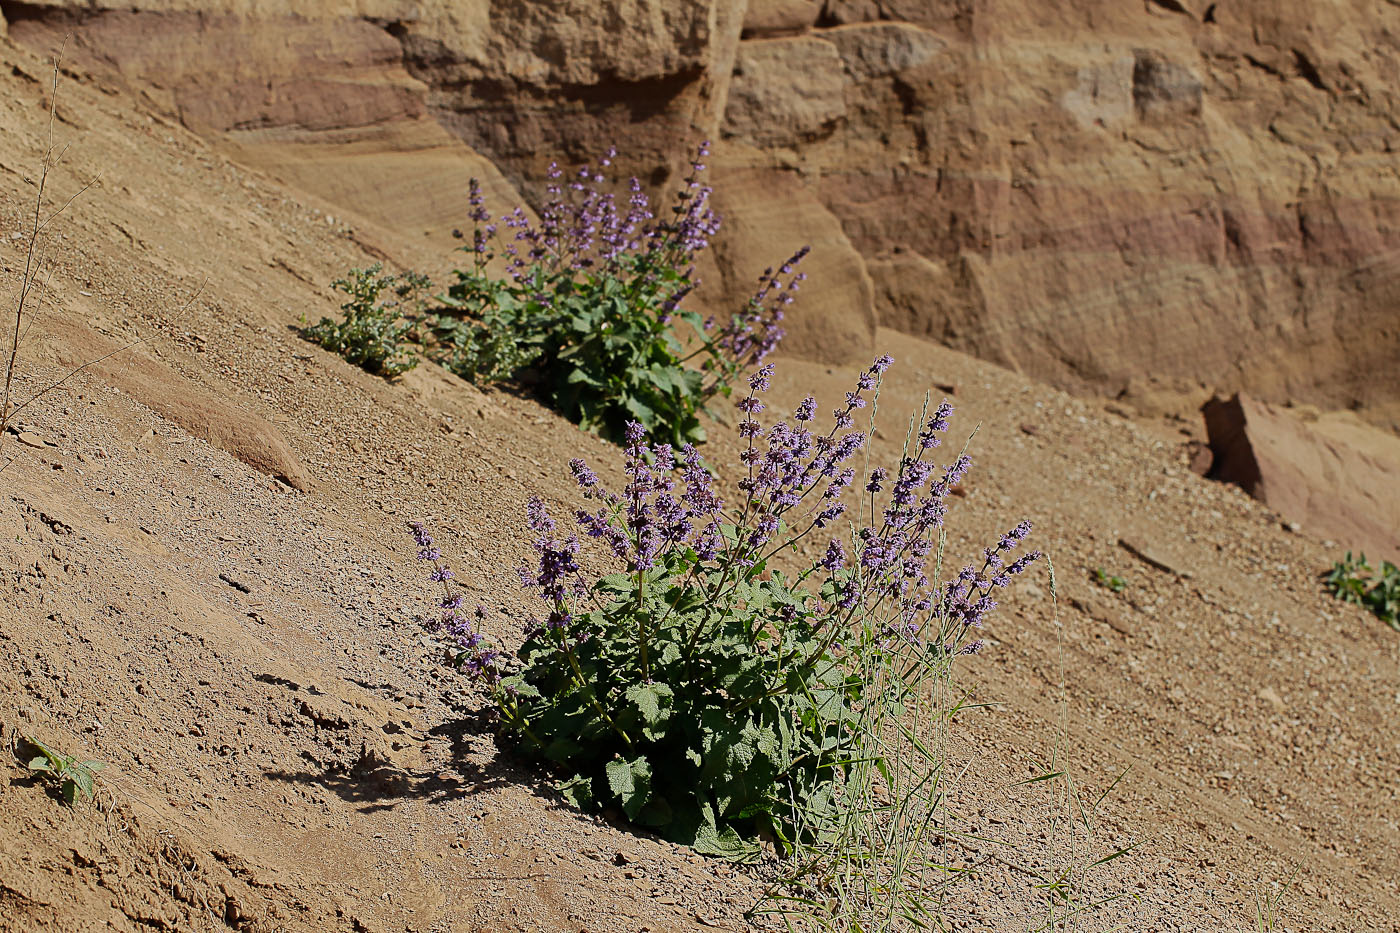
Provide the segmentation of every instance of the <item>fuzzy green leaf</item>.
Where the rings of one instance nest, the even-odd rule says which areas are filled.
[[[558,786],[559,791],[566,801],[578,809],[586,811],[591,810],[594,804],[594,793],[592,780],[581,775],[576,775],[566,781],[561,782]]]
[[[661,740],[665,733],[665,726],[671,717],[674,694],[672,688],[662,683],[633,684],[626,691],[626,698],[639,713],[644,726],[643,731],[646,738],[653,741]]]
[[[622,759],[614,759],[605,766],[605,772],[611,792],[619,799],[628,818],[635,819],[642,808],[648,801],[651,789],[652,771],[650,763],[642,756],[629,761]]]

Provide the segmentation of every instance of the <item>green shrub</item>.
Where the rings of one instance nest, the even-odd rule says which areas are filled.
[[[696,448],[648,443],[639,422],[626,426],[626,487],[611,493],[580,459],[570,464],[576,480],[597,510],[576,513],[580,530],[622,561],[624,569],[590,583],[580,575],[577,537],[562,537],[538,499],[527,510],[538,562],[520,574],[547,607],[513,658],[483,642],[479,624],[461,612],[463,600],[424,527],[414,526],[421,559],[435,563],[432,580],[444,588],[431,627],[453,640],[456,665],[491,684],[504,741],[562,775],[565,797],[584,810],[615,808],[632,821],[706,853],[747,857],[766,836],[787,852],[878,853],[895,844],[916,851],[937,805],[942,759],[929,731],[942,729],[930,703],[957,656],[979,650],[975,629],[996,604],[991,594],[1027,568],[1039,553],[1009,559],[1031,528],[1021,523],[949,581],[936,580],[946,499],[970,465],[965,455],[940,468],[931,460],[953,409],[946,402],[922,416],[897,469],[868,471],[852,536],[829,536],[818,560],[798,559],[799,542],[828,536],[841,517],[867,433],[850,429],[890,362],[886,356],[864,373],[827,434],[813,432],[814,399],[765,431],[755,419],[772,367],[758,371],[741,401],[742,497],[730,507],[721,502]],[[869,882],[893,891],[891,877],[875,871]],[[784,573],[780,555],[797,566]]]
[[[1337,599],[1364,606],[1393,628],[1400,630],[1400,569],[1388,561],[1382,561],[1379,571],[1371,567],[1363,554],[1356,560],[1349,551],[1343,560],[1336,563],[1324,577],[1325,586]]]
[[[323,317],[319,323],[302,330],[305,337],[372,373],[391,378],[416,367],[419,361],[413,335],[423,319],[426,297],[432,283],[425,277],[414,273],[383,275],[381,264],[365,269],[354,269],[332,286],[349,297],[341,306],[343,314],[340,322]]]
[[[515,235],[503,244],[475,180],[471,187],[473,237],[462,249],[473,257],[469,268],[455,270],[440,312],[433,325],[445,348],[441,361],[460,375],[478,383],[498,382],[527,372],[552,407],[571,420],[614,441],[621,441],[627,422],[637,421],[651,434],[677,444],[705,440],[698,414],[715,394],[727,394],[736,375],[759,364],[781,340],[783,312],[803,277],[793,271],[808,251],[803,249],[760,279],[758,293],[722,327],[680,306],[696,285],[694,262],[721,224],[709,205],[710,189],[699,182],[709,144],[702,145],[667,220],[657,223],[638,179],[632,178],[625,207],[606,189],[602,173],[615,153],[610,151],[596,170],[585,165],[567,184],[557,166],[551,166],[546,201],[534,225],[520,208],[500,220]],[[507,264],[504,276],[490,270],[497,259]]]

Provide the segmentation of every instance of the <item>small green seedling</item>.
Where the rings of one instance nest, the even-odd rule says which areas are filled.
[[[1343,561],[1336,562],[1331,571],[1323,575],[1324,586],[1338,599],[1363,606],[1392,627],[1400,632],[1400,569],[1388,561],[1382,561],[1379,568],[1372,568],[1363,552],[1358,559],[1348,551]]]
[[[106,766],[102,761],[79,761],[74,757],[55,751],[32,737],[26,737],[27,743],[42,754],[29,760],[27,767],[32,771],[47,776],[49,780],[57,785],[66,804],[73,807],[80,793],[85,800],[93,797],[96,779],[95,772]]]
[[[1094,573],[1095,582],[1115,593],[1121,593],[1126,589],[1127,583],[1126,579],[1122,577],[1114,575],[1110,575],[1101,568],[1095,568]]]
[[[1281,918],[1281,909],[1284,897],[1290,892],[1301,869],[1301,865],[1294,869],[1282,886],[1275,885],[1272,892],[1261,890],[1255,894],[1255,933],[1272,933]]]

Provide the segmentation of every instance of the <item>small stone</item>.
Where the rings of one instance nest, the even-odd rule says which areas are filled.
[[[1204,477],[1209,474],[1214,464],[1214,453],[1209,446],[1198,441],[1189,441],[1186,446],[1187,463],[1191,471],[1197,475]]]
[[[1258,697],[1281,711],[1286,708],[1286,703],[1277,690],[1270,686],[1261,689],[1258,693]]]

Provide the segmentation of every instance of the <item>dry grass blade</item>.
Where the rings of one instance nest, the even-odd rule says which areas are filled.
[[[44,265],[42,236],[52,222],[66,211],[80,197],[96,184],[101,175],[91,177],[60,205],[45,216],[44,207],[50,173],[61,163],[67,147],[55,153],[56,145],[54,135],[63,49],[54,58],[48,117],[48,136],[42,157],[30,227],[26,238],[25,255],[13,317],[2,390],[0,394],[0,448],[15,417],[30,405],[62,386],[81,372],[145,342],[146,337],[139,337],[70,370],[61,377],[43,386],[19,403],[15,402],[15,377],[19,367],[21,346],[33,322],[34,302],[48,285],[47,279],[41,285],[41,275]],[[197,299],[204,286],[203,281],[180,310],[184,312]],[[13,456],[0,463],[1,473],[15,461]]]

